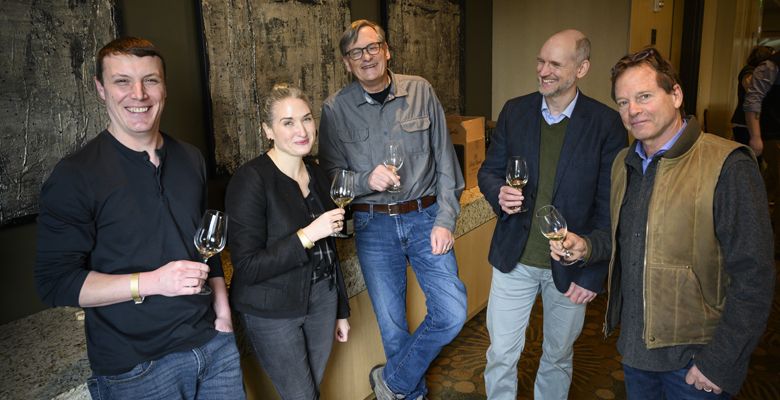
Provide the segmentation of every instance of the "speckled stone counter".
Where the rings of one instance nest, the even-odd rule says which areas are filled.
[[[83,320],[79,320],[78,315],[82,313],[79,308],[63,307],[43,311],[19,320],[0,326],[0,399],[12,400],[47,399],[79,399],[90,399],[85,383],[90,374],[89,364],[87,359]]]
[[[48,309],[22,319],[0,326],[0,399],[9,400],[47,399],[66,400],[90,400],[85,383],[91,373],[87,359],[83,321],[78,318],[81,312],[79,308],[64,307],[53,309]],[[455,238],[459,237],[490,220],[494,215],[487,202],[477,188],[464,191],[461,200],[462,210],[456,226]],[[353,240],[338,240],[338,246],[348,292],[351,297],[365,290],[365,285],[357,258]]]

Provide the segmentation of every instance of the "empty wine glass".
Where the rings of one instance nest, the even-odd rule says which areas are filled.
[[[404,162],[404,150],[402,144],[396,141],[386,142],[383,163],[390,170],[397,175]],[[387,189],[388,192],[393,193],[397,193],[401,191],[401,183],[397,185],[393,185]]]
[[[537,210],[536,216],[541,232],[548,240],[561,242],[561,245],[564,251],[564,257],[558,262],[563,265],[570,265],[578,261],[576,260],[569,260],[573,255],[570,250],[566,249],[562,244],[568,232],[566,220],[559,211],[552,205],[546,205]]]
[[[526,162],[522,157],[516,156],[511,156],[507,162],[506,175],[506,183],[513,188],[520,190],[527,184],[529,174]],[[519,207],[512,208],[520,212],[525,212],[527,209],[524,204]]]
[[[330,195],[335,204],[342,209],[354,199],[355,195],[354,186],[355,174],[353,171],[345,170],[340,170],[334,177],[330,191]],[[337,232],[330,235],[334,237],[345,238],[349,236],[341,232]]]
[[[201,255],[204,263],[211,257],[224,249],[226,243],[228,218],[226,214],[217,210],[206,210],[202,218],[201,223],[196,232],[194,238],[194,243],[196,248]],[[205,282],[199,294],[204,295],[208,295],[212,293],[211,289]]]

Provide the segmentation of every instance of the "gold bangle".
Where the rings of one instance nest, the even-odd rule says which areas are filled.
[[[314,243],[306,236],[302,228],[297,231],[297,235],[302,244],[304,248],[309,249],[313,248],[314,247]]]
[[[140,295],[139,285],[140,279],[140,273],[132,273],[131,276],[130,286],[131,296],[135,304],[140,304],[144,301],[144,297]]]

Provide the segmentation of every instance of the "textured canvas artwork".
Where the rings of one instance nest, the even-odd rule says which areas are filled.
[[[432,84],[446,113],[458,113],[462,112],[461,79],[461,7],[459,1],[432,0],[387,0],[387,28],[392,57],[390,67],[394,72],[422,76]]]
[[[114,37],[116,30],[113,0],[30,1],[26,0],[1,0],[0,6],[0,114],[0,226],[38,212],[39,188],[57,161],[66,155],[79,148],[106,126],[105,112],[96,94],[92,77],[94,73],[94,55],[103,45]]]
[[[238,166],[264,152],[268,147],[268,142],[262,137],[259,104],[262,98],[275,83],[287,82],[302,88],[311,99],[314,113],[318,118],[324,98],[349,83],[349,75],[345,70],[338,51],[338,42],[341,34],[350,22],[349,0],[293,1],[251,0],[235,1],[201,0],[206,52],[207,52],[217,172],[232,173]]]

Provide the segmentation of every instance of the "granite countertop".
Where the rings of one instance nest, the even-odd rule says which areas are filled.
[[[0,326],[0,399],[12,400],[21,399],[90,400],[86,387],[86,380],[91,374],[86,354],[86,344],[84,332],[83,311],[72,307],[59,307],[45,310],[19,320]],[[495,216],[477,187],[464,191],[461,200],[461,214],[457,222],[455,236],[457,238],[483,224]],[[353,240],[338,240],[338,248],[349,296],[354,296],[366,289],[357,259]]]

